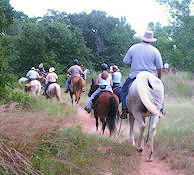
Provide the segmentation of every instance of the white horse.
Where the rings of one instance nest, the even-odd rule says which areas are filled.
[[[164,99],[164,89],[162,81],[154,75],[148,72],[144,71],[140,73],[139,73],[129,89],[129,92],[126,101],[129,113],[130,131],[130,140],[135,147],[134,131],[133,133],[134,125],[134,120],[138,121],[138,125],[140,130],[140,135],[138,140],[137,147],[138,151],[143,151],[142,142],[144,132],[146,124],[145,116],[146,117],[147,117],[151,115],[151,121],[149,133],[149,140],[150,144],[149,145],[148,156],[147,161],[152,161],[153,159],[153,147],[154,137],[156,133],[156,126],[159,120],[159,116],[163,116],[160,111],[160,108],[161,110]]]
[[[26,84],[25,89],[26,92],[30,92],[34,97],[35,95],[39,96],[41,91],[41,85],[39,81],[37,80],[32,80],[30,83]]]
[[[28,79],[24,77],[22,77],[18,80],[19,86],[21,89],[24,89],[24,87],[23,83],[26,83]]]
[[[53,83],[49,85],[47,90],[46,93],[47,93],[47,97],[50,98],[55,96],[57,98],[58,102],[62,103],[63,102],[61,98],[61,90],[60,85],[56,83]]]

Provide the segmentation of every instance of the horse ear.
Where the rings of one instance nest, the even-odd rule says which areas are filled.
[[[92,77],[92,85],[94,83],[94,79]]]

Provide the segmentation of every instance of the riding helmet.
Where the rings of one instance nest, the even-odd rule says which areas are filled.
[[[101,70],[103,71],[104,70],[108,70],[108,65],[106,63],[102,63],[104,64],[101,64]]]
[[[76,58],[74,61],[74,65],[78,65],[79,63],[79,62]]]

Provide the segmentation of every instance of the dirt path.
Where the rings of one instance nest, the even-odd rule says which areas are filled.
[[[145,148],[145,152],[143,152],[141,156],[140,167],[140,175],[175,175],[179,173],[175,172],[171,169],[170,169],[169,165],[155,157],[153,162],[146,162],[146,150]],[[83,131],[87,133],[98,135],[102,135],[101,132],[101,127],[100,125],[99,130],[97,133],[95,123],[95,118],[91,115],[84,111],[85,110],[81,107],[78,107],[78,115],[77,120],[80,125],[81,125]],[[129,126],[125,123],[123,123],[122,126],[121,132],[121,136],[113,136],[113,139],[118,141],[121,142],[129,139],[128,132],[129,134]],[[107,136],[108,138],[109,133],[107,128],[105,131],[105,136]]]

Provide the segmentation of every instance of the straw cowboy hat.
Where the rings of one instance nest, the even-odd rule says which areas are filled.
[[[43,63],[40,63],[39,68],[43,68]]]
[[[148,42],[154,42],[158,40],[155,38],[154,37],[153,31],[148,30],[148,31],[145,32],[144,36],[141,37],[142,40]]]
[[[113,68],[114,69],[119,71],[119,70],[118,66],[114,65]]]
[[[35,70],[35,67],[32,67],[31,70]]]
[[[55,71],[55,68],[53,67],[52,66],[49,70],[50,73]]]

